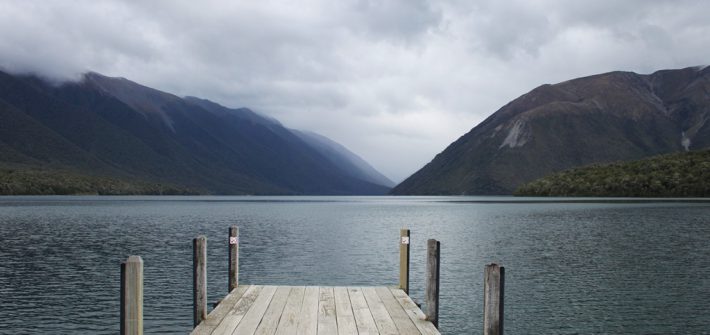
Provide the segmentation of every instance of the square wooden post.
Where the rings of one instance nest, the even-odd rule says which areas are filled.
[[[206,268],[206,260],[207,256],[206,249],[207,240],[205,236],[201,235],[193,239],[193,326],[196,327],[207,317],[207,291]]]
[[[439,277],[440,267],[440,242],[434,239],[429,239],[427,242],[426,290],[427,320],[431,321],[434,325],[434,326],[438,328],[439,307],[439,283],[440,275]]]
[[[235,289],[238,285],[239,269],[239,230],[237,226],[231,226],[229,230],[229,251],[228,282],[228,293]]]
[[[129,256],[127,260],[121,263],[121,289],[120,332],[123,335],[143,335],[143,262],[140,256]]]
[[[503,267],[495,263],[492,263],[485,266],[484,281],[484,335],[503,335],[504,305],[504,293],[505,271]]]
[[[399,246],[400,252],[400,263],[399,282],[399,286],[405,293],[409,294],[409,273],[410,251],[410,229],[400,229],[400,242]]]

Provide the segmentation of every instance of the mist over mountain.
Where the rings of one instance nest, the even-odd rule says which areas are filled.
[[[308,131],[303,131],[291,129],[291,131],[312,147],[318,151],[333,164],[352,177],[372,183],[389,187],[394,187],[395,183],[372,167],[363,159],[340,144],[326,137],[316,133]]]
[[[0,71],[0,165],[20,169],[64,170],[92,176],[171,184],[217,194],[385,194],[392,184],[362,159],[338,144],[319,135],[309,135],[286,128],[277,121],[244,108],[232,109],[207,100],[191,97],[183,98],[144,86],[123,78],[107,77],[97,73],[88,73],[78,82],[50,83],[32,75],[14,75]],[[303,139],[318,136],[321,142]]]
[[[710,144],[710,67],[692,67],[683,69],[658,71],[647,76],[629,72],[613,72],[575,79],[552,85],[543,85],[508,103],[470,131],[451,144],[428,164],[393,189],[391,194],[510,194],[520,185],[558,171],[591,164],[633,160],[660,154],[707,148]]]

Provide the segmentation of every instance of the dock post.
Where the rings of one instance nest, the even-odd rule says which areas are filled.
[[[198,326],[202,320],[206,319],[207,315],[207,292],[206,269],[206,257],[207,259],[206,248],[207,240],[205,236],[201,235],[193,239],[193,302],[194,306],[193,311],[193,323],[194,327]]]
[[[239,230],[237,226],[231,226],[229,229],[229,267],[228,274],[228,293],[235,289],[238,285],[239,267]]]
[[[399,283],[399,287],[407,294],[409,294],[409,273],[410,251],[410,229],[400,229],[400,262]]]
[[[429,239],[427,243],[426,290],[427,320],[431,321],[434,325],[434,326],[438,328],[439,307],[439,283],[440,275],[439,277],[440,267],[440,242],[434,239]]]
[[[505,272],[503,267],[495,263],[492,263],[485,266],[484,281],[484,335],[503,335],[504,305],[504,292]]]
[[[129,256],[126,261],[121,262],[120,309],[120,334],[125,335],[143,335],[143,262],[140,256]]]

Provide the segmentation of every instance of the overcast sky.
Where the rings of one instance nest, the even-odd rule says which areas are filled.
[[[615,70],[649,73],[661,69],[710,64],[710,1],[660,1],[638,0],[543,1],[403,0],[384,1],[314,0],[280,1],[56,1],[0,0],[0,68],[14,72],[31,72],[57,79],[75,78],[90,69],[110,76],[119,76],[181,96],[190,95],[211,99],[229,107],[247,107],[276,118],[289,127],[315,131],[344,144],[397,183],[413,173],[455,140],[511,100],[540,85]]]

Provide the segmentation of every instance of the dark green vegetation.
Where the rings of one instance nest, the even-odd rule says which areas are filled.
[[[265,117],[245,108],[230,109],[209,101],[196,98],[182,98],[137,84],[122,78],[112,78],[93,73],[86,74],[79,82],[50,83],[33,76],[18,76],[0,72],[0,165],[31,171],[6,173],[3,180],[17,189],[4,188],[0,193],[43,193],[51,188],[56,193],[181,193],[187,190],[216,194],[385,194],[392,183],[344,147],[322,137],[310,136],[305,141],[302,133],[285,128],[278,121]],[[58,185],[49,183],[54,176],[64,181]],[[38,182],[27,187],[26,178]]]
[[[520,196],[584,196],[607,197],[706,197],[710,196],[710,150],[663,155],[636,161],[591,166],[576,168],[554,174],[523,185],[514,194]]]
[[[57,170],[44,170],[32,168],[0,168],[0,194],[5,195],[77,195],[81,194],[108,195],[189,195],[200,194],[200,191],[172,185],[135,181],[114,179],[114,178],[90,176],[69,171]]]
[[[448,147],[424,167],[392,190],[391,194],[470,194],[512,194],[520,185],[556,172],[585,165],[634,160],[661,154],[700,149],[710,148],[710,67],[659,71],[650,75],[643,75],[627,72],[614,72],[576,79],[553,85],[543,85],[510,102]]]

